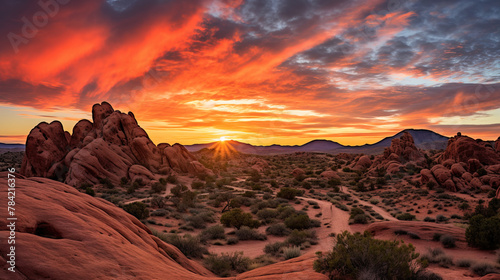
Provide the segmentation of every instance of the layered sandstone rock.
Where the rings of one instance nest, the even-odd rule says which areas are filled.
[[[137,175],[137,166],[133,171],[128,170],[133,166],[139,165],[150,172],[141,171],[143,179],[152,179],[151,173],[159,173],[166,174],[173,171],[181,173],[202,174],[207,174],[211,172],[203,167],[182,145],[176,144],[172,146],[165,144],[155,145],[150,139],[148,135],[138,124],[134,115],[130,112],[126,114],[114,110],[109,103],[104,102],[100,104],[95,104],[92,109],[93,122],[82,120],[75,125],[72,135],[64,131],[60,122],[42,123],[35,127],[30,133],[26,142],[26,152],[21,169],[21,173],[27,176],[38,176],[54,178],[74,186],[87,182],[97,183],[100,178],[108,178],[114,183],[118,183],[121,177],[126,177],[131,179]]]
[[[56,280],[111,279],[219,279],[198,263],[187,258],[176,248],[152,235],[150,230],[134,217],[108,201],[81,193],[71,186],[45,178],[22,179],[18,177],[16,181],[16,203],[23,206],[16,212],[16,273],[8,272],[4,253],[0,258],[4,266],[0,271],[0,279],[52,279]],[[310,255],[256,269],[237,276],[237,279],[280,279],[285,275],[291,279],[328,279],[325,275],[314,272],[312,266],[315,256]],[[4,236],[8,236],[7,220],[0,219],[0,233]],[[7,205],[7,188],[1,188],[0,193],[0,204]],[[0,252],[8,252],[10,245],[6,242],[0,242]],[[0,184],[6,186],[7,173],[0,174]]]
[[[458,135],[449,139],[447,147],[445,151],[438,160],[441,162],[450,159],[454,160],[456,162],[469,162],[469,160],[477,160],[472,162],[476,166],[478,166],[478,163],[482,165],[491,165],[500,163],[500,154],[497,149],[494,149],[489,142],[486,142],[479,139],[476,140],[464,135]]]

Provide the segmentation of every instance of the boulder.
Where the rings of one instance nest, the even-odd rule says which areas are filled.
[[[475,159],[483,165],[491,165],[500,163],[500,154],[491,147],[490,143],[480,140],[475,140],[467,136],[458,135],[449,139],[447,147],[444,153],[440,156],[439,161],[443,162],[449,159],[452,159],[457,162],[467,162],[471,159]],[[475,170],[470,170],[469,168],[469,172],[475,172]]]
[[[152,172],[143,166],[139,165],[132,165],[129,170],[128,172],[128,176],[132,182],[138,179],[142,180],[145,183],[147,183],[155,178]]]
[[[30,132],[27,140],[26,151],[21,170],[22,175],[31,176],[53,177],[74,186],[78,186],[85,182],[97,183],[100,178],[107,178],[117,185],[121,177],[130,176],[129,171],[133,165],[142,165],[149,173],[142,169],[141,176],[145,179],[150,178],[151,174],[161,172],[165,174],[173,170],[194,175],[213,174],[204,167],[181,145],[177,144],[173,146],[162,144],[157,147],[149,138],[147,134],[138,124],[132,112],[126,114],[114,110],[108,102],[103,103],[92,106],[92,115],[93,123],[87,120],[81,120],[74,126],[72,135],[63,131],[61,123],[56,121],[50,124],[41,123]],[[134,167],[133,171],[138,171]]]
[[[454,163],[451,167],[451,172],[454,176],[458,177],[462,177],[462,176],[466,171],[464,167],[463,167],[461,163]]]
[[[325,170],[327,171],[323,171],[320,175],[322,177],[328,179],[340,179],[340,176],[337,174],[338,173],[332,170]]]
[[[384,156],[387,160],[392,154],[398,155],[398,160],[402,163],[409,161],[413,161],[417,162],[423,160],[423,155],[418,149],[415,145],[413,138],[409,132],[405,131],[401,137],[393,139],[390,146],[384,150]]]
[[[27,138],[25,152],[21,169],[21,174],[28,176],[48,177],[48,172],[53,165],[64,159],[68,151],[68,141],[62,125],[59,121],[54,121],[48,125],[45,121],[41,123],[31,130]]]
[[[305,174],[305,171],[300,168],[295,168],[291,173],[292,176],[296,179],[297,179]]]
[[[443,165],[437,164],[431,168],[431,170],[436,180],[440,185],[452,178],[451,172],[445,167]]]
[[[365,155],[364,155],[360,157],[359,158],[353,167],[354,170],[364,170],[369,168],[372,164],[372,162],[369,156]]]

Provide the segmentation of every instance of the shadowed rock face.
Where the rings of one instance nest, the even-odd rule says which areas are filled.
[[[467,162],[472,159],[478,160],[480,164],[487,165],[491,165],[500,163],[500,154],[498,150],[499,141],[497,139],[496,145],[496,149],[488,142],[483,141],[479,139],[475,140],[467,136],[458,135],[449,139],[447,148],[446,149],[439,159],[442,162],[451,159],[457,162]]]
[[[440,186],[451,191],[481,189],[485,191],[496,190],[500,185],[500,152],[495,150],[491,143],[458,134],[458,135],[449,139],[447,149],[437,157],[438,164],[434,165],[431,169],[425,169],[421,170],[421,183],[426,184],[433,181],[435,186]],[[500,197],[498,190],[497,197]],[[477,172],[482,168],[482,172]]]
[[[199,264],[185,257],[177,248],[165,243],[151,234],[150,230],[134,217],[108,201],[81,193],[71,186],[45,178],[21,179],[16,173],[16,203],[22,206],[16,213],[18,219],[16,223],[16,274],[6,270],[5,254],[0,255],[0,260],[4,265],[0,272],[0,279],[53,279],[57,280],[106,279],[216,279],[213,274]],[[315,258],[312,254],[284,262],[260,268],[238,275],[237,279],[281,279],[285,274],[288,279],[328,279],[325,275],[313,272],[312,263]],[[0,218],[0,234],[8,237],[7,220]],[[7,205],[7,188],[1,188],[0,193],[0,204]],[[7,172],[0,172],[0,184],[7,186]],[[10,245],[6,242],[0,242],[0,252],[8,252]]]
[[[104,102],[100,104],[95,104],[92,109],[93,122],[86,120],[81,120],[74,126],[72,135],[64,131],[60,122],[56,121],[49,124],[40,122],[30,133],[26,142],[26,152],[21,169],[21,173],[26,176],[37,176],[53,178],[74,186],[87,182],[97,183],[100,178],[109,178],[113,183],[118,183],[121,177],[128,177],[130,167],[134,165],[142,165],[151,172],[167,174],[173,171],[181,173],[202,174],[207,174],[211,172],[205,168],[181,145],[160,144],[156,146],[149,138],[147,133],[138,124],[132,112],[126,114],[114,110],[109,103]]]

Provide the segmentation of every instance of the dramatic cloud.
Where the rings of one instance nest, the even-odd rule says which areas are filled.
[[[448,135],[457,131],[486,139],[496,139],[500,113],[500,3],[496,1],[399,1],[367,0],[345,1],[317,0],[199,0],[193,1],[127,0],[90,1],[42,0],[38,1],[0,1],[2,22],[0,32],[4,38],[0,44],[0,103],[11,118],[45,117],[66,111],[64,118],[69,122],[69,112],[88,111],[94,103],[107,100],[118,109],[133,111],[156,142],[173,142],[190,143],[210,141],[223,136],[260,144],[280,143],[299,144],[314,138],[330,138],[346,144],[363,144],[406,128],[429,128]],[[10,129],[16,122],[1,123],[4,134],[19,135],[19,130]],[[20,106],[30,106],[36,110],[29,115],[17,113]],[[31,127],[23,127],[26,134]]]

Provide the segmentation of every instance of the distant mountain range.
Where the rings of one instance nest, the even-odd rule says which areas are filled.
[[[340,153],[353,153],[376,154],[383,152],[384,148],[389,147],[393,138],[400,138],[402,134],[406,131],[410,133],[414,139],[416,146],[422,149],[445,149],[449,138],[429,130],[419,129],[408,129],[400,132],[391,137],[387,137],[376,143],[357,146],[345,146],[330,140],[314,140],[302,145],[287,146],[283,145],[257,146],[232,140],[226,141],[232,147],[239,152],[249,154],[267,155],[272,154],[285,154],[299,152],[316,152],[337,154]],[[186,149],[193,153],[203,149],[212,147],[219,142],[213,142],[204,144],[185,145]]]
[[[8,152],[20,152],[25,150],[25,145],[23,144],[14,144],[0,143],[0,154],[2,154]]]

